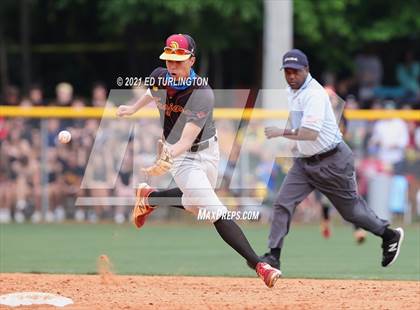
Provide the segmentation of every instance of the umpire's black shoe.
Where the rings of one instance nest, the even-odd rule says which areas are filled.
[[[259,256],[260,260],[267,263],[272,267],[277,269],[280,270],[280,262],[275,256],[270,253],[266,253],[261,256]],[[252,269],[254,269],[248,261],[247,260],[247,265]]]
[[[383,241],[382,246],[383,251],[382,266],[385,267],[389,266],[395,262],[400,252],[401,245],[403,241],[404,237],[404,232],[402,228],[398,228],[394,230],[395,234],[393,238],[388,241]]]

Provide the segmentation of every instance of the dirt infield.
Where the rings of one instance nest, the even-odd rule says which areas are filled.
[[[24,291],[38,291],[57,294],[73,299],[74,304],[63,308],[68,309],[339,309],[419,309],[420,293],[420,282],[410,281],[382,281],[336,280],[280,279],[273,289],[266,288],[258,278],[187,277],[181,276],[131,276],[67,275],[27,274],[0,274],[0,295],[8,293]],[[18,309],[52,309],[52,306],[18,307]]]

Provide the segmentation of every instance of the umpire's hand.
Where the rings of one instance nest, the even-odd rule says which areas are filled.
[[[283,132],[283,130],[277,127],[273,126],[268,126],[270,127],[265,127],[264,132],[266,137],[269,139],[277,137],[282,136]]]

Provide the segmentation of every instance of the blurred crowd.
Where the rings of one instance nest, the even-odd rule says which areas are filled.
[[[162,133],[157,119],[135,120],[138,132],[129,134],[128,138],[112,142],[112,137],[124,135],[131,121],[109,120],[106,126],[98,119],[56,119],[0,118],[0,222],[46,221],[51,222],[69,219],[94,222],[104,219],[122,223],[128,220],[135,184],[142,179],[138,167],[152,163],[155,156],[155,143]],[[360,194],[371,202],[374,195],[384,195],[384,187],[374,189],[374,185],[387,179],[388,208],[395,213],[404,213],[410,204],[415,215],[420,215],[420,123],[395,118],[375,121],[342,119],[342,130],[346,140],[355,152]],[[273,168],[266,153],[261,151],[265,140],[262,124],[254,123],[240,129],[253,140],[245,146],[234,142],[237,135],[236,121],[216,120],[221,150],[221,175],[219,192],[231,209],[247,206],[258,205],[258,199],[263,199],[266,206],[270,205],[291,163],[291,158],[277,158]],[[324,84],[334,103],[336,94],[345,99],[343,103],[346,109],[372,108],[403,109],[418,113],[416,109],[420,99],[420,89],[419,85],[420,65],[413,58],[413,54],[408,53],[404,62],[397,66],[398,87],[381,87],[382,69],[379,59],[373,55],[360,55],[356,60],[356,78],[336,82],[333,75],[325,73]],[[90,98],[77,97],[71,84],[64,82],[57,85],[55,99],[46,101],[41,85],[33,85],[25,96],[21,95],[18,88],[10,86],[6,89],[2,104],[28,107],[35,106],[105,107],[113,104],[108,99],[108,90],[102,82],[93,85]],[[301,215],[310,218],[317,212],[312,206],[317,200],[312,196],[302,203]],[[68,129],[73,135],[69,144],[60,144],[57,140],[58,131]],[[254,189],[231,189],[231,184],[240,181],[256,185]],[[94,203],[83,203],[75,204],[78,197],[90,197]],[[238,165],[239,154],[246,157],[245,164]],[[90,159],[92,148],[96,148],[94,161]],[[236,179],[232,172],[238,168],[240,172]],[[125,152],[113,152],[124,148]],[[48,211],[42,208],[47,203]],[[114,196],[122,200],[112,200]]]
[[[391,83],[384,83],[384,69],[383,64],[379,56],[369,50],[365,52],[357,55],[354,61],[354,73],[343,78],[337,77],[334,73],[326,72],[323,75],[323,82],[326,88],[332,90],[342,98],[348,99],[355,98],[355,103],[358,108],[366,109],[391,108],[412,108],[416,109],[420,108],[420,61],[416,59],[413,51],[407,51],[400,63],[397,64],[392,73],[388,71],[388,76],[393,76]]]

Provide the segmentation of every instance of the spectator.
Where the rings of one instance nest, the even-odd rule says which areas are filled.
[[[405,56],[404,63],[399,64],[397,67],[397,79],[400,85],[404,89],[405,95],[405,99],[411,102],[418,101],[420,100],[420,86],[419,82],[420,74],[420,63],[414,59],[413,51],[408,51]]]
[[[45,104],[43,94],[42,88],[38,84],[34,84],[30,87],[29,92],[29,99],[31,102],[33,106],[41,106]]]
[[[359,193],[364,199],[368,200],[368,190],[369,182],[377,176],[382,173],[386,173],[386,168],[381,160],[376,157],[372,152],[367,152],[367,156],[360,161],[357,166],[357,174],[356,174],[358,182],[358,189]]]
[[[369,122],[365,120],[357,119],[352,119],[347,121],[346,130],[342,132],[346,140],[352,148],[355,153],[360,154],[364,146],[364,140],[367,134],[367,130],[369,129]],[[347,110],[354,110],[359,109],[359,104],[356,100],[356,98],[352,95],[347,96],[345,106]]]
[[[413,125],[415,125],[413,136],[414,135],[413,137],[414,141],[414,145],[415,145],[417,150],[420,150],[420,124],[418,123]]]
[[[395,119],[385,119],[377,121],[373,129],[373,133],[370,142],[370,146],[377,147],[378,156],[383,162],[392,166],[399,161],[403,160],[405,152],[405,148],[408,146],[409,140],[409,136],[407,124],[403,120],[394,118]],[[395,107],[393,103],[388,103],[385,108],[393,108]]]
[[[56,104],[60,106],[70,106],[70,104],[73,98],[73,88],[71,84],[64,82],[60,83],[56,86]]]
[[[111,195],[111,189],[113,173],[112,160],[112,153],[107,152],[105,147],[103,146],[103,151],[96,153],[95,157],[91,157],[84,176],[84,181],[89,189],[89,196],[95,198],[97,202],[94,208],[88,213],[88,220],[93,223],[98,221],[102,217],[108,215],[109,207],[108,199]]]
[[[0,209],[0,223],[9,223],[12,218],[12,212],[13,206],[15,199],[16,189],[15,184],[16,176],[11,167],[11,159],[6,149],[7,148],[1,148],[0,151],[0,202],[1,200]],[[5,141],[6,146],[10,141]]]
[[[21,122],[15,122],[16,125],[5,142],[2,146],[2,150],[5,158],[4,164],[6,164],[6,170],[8,173],[9,180],[11,181],[11,188],[14,189],[14,193],[11,197],[6,194],[6,199],[13,204],[8,206],[14,209],[14,217],[17,222],[24,222],[24,215],[23,213],[29,204],[29,185],[31,174],[29,167],[29,156],[31,149],[28,141],[22,138],[24,129],[21,125],[25,124]]]
[[[356,87],[354,78],[346,78],[348,79],[344,79],[337,82],[336,91],[337,94],[342,98],[346,98],[348,95],[357,94],[358,90],[357,85]]]
[[[92,106],[95,107],[105,107],[107,102],[107,96],[108,98],[107,90],[105,84],[98,82],[99,83],[95,83],[92,90]]]
[[[70,119],[72,120],[68,120],[63,124],[65,127],[78,128],[84,128],[85,124],[85,119]],[[77,97],[72,101],[71,106],[72,108],[76,109],[80,109],[86,107],[86,102],[83,98]]]
[[[55,147],[57,143],[57,136],[60,130],[60,122],[59,120],[54,118],[55,119],[48,119],[47,121],[47,125],[48,137],[47,135],[48,145],[50,147]]]
[[[84,189],[80,188],[81,183],[84,173],[84,168],[78,160],[77,153],[72,145],[69,145],[66,151],[68,154],[67,159],[63,162],[64,166],[63,173],[63,183],[64,181],[63,192],[64,197],[63,200],[64,206],[68,214],[73,214],[75,218],[84,219],[84,212],[80,208],[74,209],[75,202],[76,198],[80,195],[84,196]],[[82,212],[82,215],[76,215],[76,212]]]
[[[1,147],[2,143],[7,137],[9,133],[10,127],[10,123],[12,122],[7,121],[7,119],[3,117],[0,117],[0,145]]]
[[[7,105],[15,105],[15,106],[19,105],[20,96],[19,89],[15,86],[10,85],[6,87],[5,91],[4,100],[4,104]]]
[[[377,55],[375,55],[370,51],[366,52],[368,53],[358,55],[355,61],[356,73],[356,77],[359,84],[359,91],[358,96],[359,100],[364,102],[368,100],[373,98],[375,86],[376,87],[381,85],[383,73],[383,69],[381,61]]]

